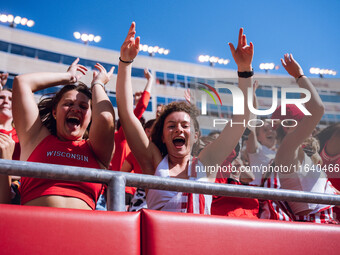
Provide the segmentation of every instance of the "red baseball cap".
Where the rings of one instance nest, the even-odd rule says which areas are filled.
[[[282,115],[281,112],[281,106],[277,107],[277,108],[273,113],[271,117],[271,119],[278,119],[282,121],[282,120],[287,119],[293,119],[297,121],[298,121],[302,120],[305,115],[303,113],[295,104],[287,104],[286,107],[286,115]],[[277,125],[275,125],[274,128],[275,130],[277,127]]]

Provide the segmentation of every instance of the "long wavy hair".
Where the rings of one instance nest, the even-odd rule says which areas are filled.
[[[66,85],[57,92],[44,95],[43,100],[42,98],[38,104],[38,105],[40,117],[43,124],[49,131],[52,135],[57,135],[56,121],[52,114],[55,109],[65,93],[72,90],[75,90],[85,95],[90,99],[92,99],[92,95],[91,90],[83,83],[78,81],[78,85],[71,84],[67,85]],[[89,138],[88,137],[88,131],[90,127],[90,123],[83,137],[85,139]]]
[[[320,153],[324,147],[326,143],[332,136],[337,130],[340,130],[340,123],[335,123],[325,128],[319,132],[316,136],[316,137],[319,141],[320,145]]]
[[[163,157],[167,155],[168,153],[166,146],[163,142],[162,139],[163,135],[163,131],[165,120],[171,113],[176,112],[186,112],[190,117],[191,122],[192,120],[194,127],[196,133],[197,131],[199,138],[200,136],[199,124],[197,120],[198,112],[197,108],[192,104],[188,104],[184,102],[173,102],[165,106],[163,111],[159,117],[156,120],[153,126],[151,135],[151,139],[153,143],[157,146],[161,153]]]

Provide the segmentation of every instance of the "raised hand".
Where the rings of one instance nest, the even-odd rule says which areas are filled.
[[[152,75],[146,67],[144,70],[144,77],[148,80],[153,79],[153,76]]]
[[[253,84],[253,95],[255,99],[256,97],[256,93],[255,93],[259,86],[259,84],[258,80],[255,80]]]
[[[71,83],[75,83],[83,76],[81,75],[86,75],[87,69],[85,66],[81,65],[78,64],[79,60],[79,58],[77,58],[69,67],[67,71],[71,76],[70,81]],[[78,70],[81,74],[77,73]]]
[[[1,133],[0,134],[0,158],[5,159],[10,159],[11,161],[15,146],[15,142],[12,140],[11,136]]]
[[[141,91],[139,91],[135,93],[134,96],[134,105],[136,106],[141,98],[142,97],[142,93],[144,92]]]
[[[9,74],[7,73],[3,73],[1,74],[0,75],[0,90],[2,90],[5,85],[6,85],[8,77]]]
[[[286,53],[284,56],[284,59],[281,59],[281,62],[283,66],[290,75],[297,79],[298,78],[303,75],[304,75],[304,73],[300,65],[295,60],[293,57],[293,55],[291,54]]]
[[[124,42],[121,47],[120,53],[120,57],[122,61],[130,62],[134,60],[134,59],[137,55],[139,51],[139,49],[140,37],[135,38],[136,31],[135,29],[136,25],[133,21],[130,27],[126,38]]]
[[[195,97],[191,90],[188,88],[188,89],[184,91],[184,97],[186,101],[189,105],[193,103],[195,103]]]
[[[240,28],[239,32],[238,43],[236,50],[234,46],[232,43],[229,43],[230,49],[233,57],[238,67],[238,71],[242,72],[245,71],[251,71],[252,69],[252,65],[251,67],[254,51],[253,43],[251,41],[248,46],[246,36],[243,32],[243,28]]]
[[[109,72],[107,72],[105,68],[99,63],[97,63],[94,67],[99,71],[93,71],[93,79],[91,84],[95,84],[96,82],[103,83],[104,85],[108,83],[112,77],[113,75],[114,67],[111,68]]]

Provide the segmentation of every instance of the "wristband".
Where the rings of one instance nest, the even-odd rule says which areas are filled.
[[[105,84],[101,82],[97,81],[91,84],[91,91],[93,87],[93,86],[97,84],[101,85],[104,89],[105,91]]]
[[[253,76],[254,74],[253,68],[251,71],[238,72],[238,77],[243,78],[248,78]]]
[[[298,80],[302,77],[306,75],[303,74],[301,75],[297,78],[296,77],[296,82],[298,82]]]
[[[119,59],[121,62],[129,64],[133,62],[135,60],[126,61],[122,60],[120,56]]]

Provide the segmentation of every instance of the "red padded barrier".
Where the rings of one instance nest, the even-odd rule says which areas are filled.
[[[218,216],[209,216],[178,213],[163,212],[148,210],[144,210],[142,214],[142,254],[152,255],[155,254],[169,255],[178,254],[208,254],[212,255],[225,254],[334,254],[339,254],[340,248],[340,227],[335,225],[325,225],[309,223],[286,222],[282,222],[266,220],[258,220],[242,219]]]
[[[65,209],[41,207],[10,205],[0,205],[0,254],[49,254],[47,255],[88,254],[96,255],[103,254],[140,254],[140,213],[108,212]]]

